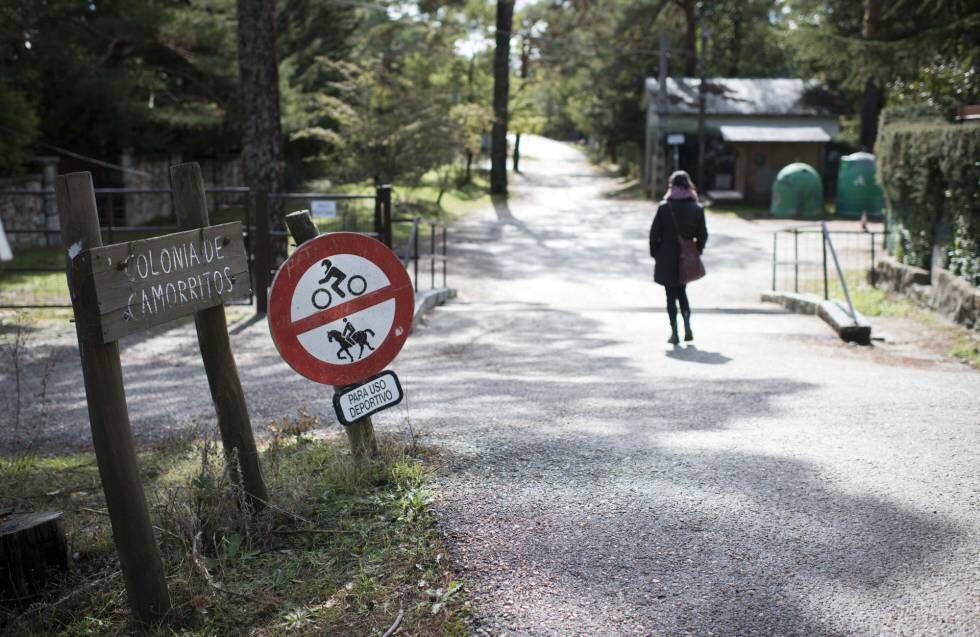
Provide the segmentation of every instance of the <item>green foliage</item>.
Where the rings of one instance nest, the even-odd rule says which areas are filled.
[[[526,11],[527,20],[540,25],[532,29],[535,54],[532,58],[532,78],[536,84],[539,111],[545,134],[565,138],[584,135],[598,142],[606,155],[618,161],[633,162],[645,133],[644,80],[657,75],[659,27],[665,27],[670,38],[669,73],[675,76],[685,75],[691,62],[685,42],[690,25],[684,7],[694,2],[663,2],[655,0],[615,0],[598,7],[593,3],[560,2],[539,4]],[[726,0],[704,4],[711,35],[705,53],[706,73],[710,76],[774,77],[787,73],[788,57],[783,46],[784,37],[768,17],[777,8],[776,0]],[[621,150],[628,156],[619,157]]]
[[[494,118],[492,109],[484,105],[476,103],[466,103],[453,106],[448,113],[454,129],[454,138],[461,151],[476,154],[480,153],[483,134],[491,128]]]
[[[111,155],[128,146],[151,152],[179,147],[183,150],[214,146],[223,138],[227,118],[236,97],[233,37],[234,0],[202,0],[186,3],[162,3],[151,0],[94,2],[13,0],[5,4],[0,19],[0,67],[11,86],[28,97],[35,106],[44,140],[81,151]]]
[[[790,27],[789,41],[795,50],[795,62],[802,71],[822,76],[848,89],[862,90],[866,81],[873,80],[882,85],[917,77],[924,65],[957,59],[975,66],[979,53],[969,45],[976,29],[980,24],[980,11],[971,0],[902,0],[882,3],[882,12],[875,36],[869,40],[863,37],[864,18],[867,1],[843,0],[785,0],[782,20]]]
[[[66,533],[77,558],[70,573],[52,586],[37,604],[16,616],[4,616],[6,634],[127,634],[170,635],[284,634],[321,635],[350,634],[353,626],[362,634],[382,634],[402,609],[401,635],[466,635],[467,597],[448,560],[430,509],[429,469],[421,461],[389,446],[380,459],[357,463],[337,436],[315,439],[306,432],[318,423],[303,413],[298,420],[271,427],[272,439],[262,455],[272,507],[255,516],[238,507],[239,488],[229,482],[221,454],[214,441],[180,442],[139,453],[148,498],[174,609],[160,625],[141,630],[131,622],[93,454],[41,457],[15,462],[0,458],[0,490],[8,502],[23,510],[62,509]]]
[[[796,74],[823,79],[833,88],[841,90],[852,104],[858,104],[867,82],[872,82],[886,91],[888,105],[913,105],[923,103],[947,115],[958,105],[975,102],[980,94],[980,83],[977,72],[980,54],[975,35],[980,25],[980,8],[970,0],[903,0],[880,2],[881,14],[869,37],[865,37],[864,20],[868,0],[783,0],[779,21],[786,29],[786,40],[791,49]]]
[[[2,82],[0,82],[0,131],[0,175],[10,174],[18,172],[28,155],[30,148],[38,133],[38,120],[32,105],[23,93],[12,90]]]
[[[947,267],[975,285],[980,285],[980,161],[980,127],[931,121],[898,120],[882,127],[877,144],[880,172],[892,218],[898,224],[899,240],[895,255],[904,262],[921,267],[929,267],[933,242],[947,238],[936,235],[948,228]]]
[[[474,139],[487,119],[479,99],[465,99],[475,92],[473,66],[467,74],[465,61],[455,53],[455,44],[464,34],[457,15],[449,12],[443,21],[422,20],[409,17],[371,16],[356,52],[357,62],[347,77],[342,98],[349,107],[339,125],[339,146],[331,157],[333,174],[346,181],[400,181],[414,185],[428,172],[450,166],[466,150],[479,150]]]
[[[324,0],[283,0],[278,9],[278,34],[280,90],[283,132],[286,137],[286,157],[292,168],[292,181],[301,181],[310,177],[318,177],[329,171],[331,157],[339,154],[344,143],[339,132],[343,124],[355,116],[349,104],[353,78],[358,70],[350,61],[358,29],[363,21],[363,11]]]

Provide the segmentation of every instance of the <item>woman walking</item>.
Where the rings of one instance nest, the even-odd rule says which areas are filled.
[[[654,281],[666,288],[667,310],[671,328],[671,336],[668,343],[679,344],[677,321],[677,304],[679,302],[685,328],[684,341],[693,341],[690,319],[691,312],[685,286],[680,273],[681,240],[693,240],[699,254],[703,252],[707,237],[707,232],[703,207],[698,203],[698,196],[688,174],[683,171],[676,171],[670,176],[668,190],[658,208],[651,227],[649,240],[651,257],[655,258]]]

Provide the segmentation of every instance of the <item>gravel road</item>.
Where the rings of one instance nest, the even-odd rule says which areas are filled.
[[[767,284],[769,231],[785,223],[709,216],[708,277],[690,287],[696,345],[670,348],[661,289],[653,284],[645,240],[653,209],[648,203],[616,201],[602,195],[614,183],[593,171],[577,150],[538,137],[522,143],[524,175],[512,177],[514,198],[469,218],[452,232],[451,280],[461,299],[433,312],[394,365],[409,395],[405,404],[375,419],[381,433],[403,435],[407,414],[423,443],[435,448],[441,461],[437,514],[472,596],[478,632],[497,635],[719,634],[723,635],[980,634],[980,535],[977,468],[980,464],[980,373],[907,341],[864,348],[842,344],[821,321],[758,303],[758,294]],[[192,323],[121,341],[134,434],[144,444],[215,424]],[[0,450],[14,450],[36,432],[41,450],[89,446],[90,438],[73,330],[67,320],[27,335],[37,356],[24,369],[22,424],[13,423],[11,366],[0,368],[6,425],[0,428]],[[328,390],[296,375],[278,358],[264,321],[233,320],[233,344],[256,428],[303,405],[336,431]],[[42,376],[48,379],[43,423],[36,399]]]
[[[819,319],[789,314],[757,300],[767,284],[770,229],[786,222],[753,222],[710,216],[706,279],[691,286],[696,345],[670,348],[661,287],[654,286],[645,244],[653,206],[603,198],[612,182],[595,174],[577,150],[536,137],[526,144],[525,173],[513,179],[514,198],[463,223],[453,235],[453,282],[462,299],[436,311],[396,366],[407,380],[413,423],[444,456],[438,513],[472,593],[481,631],[495,635],[720,634],[724,635],[979,634],[980,624],[978,493],[980,374],[947,358],[900,344],[863,348],[842,344]]]

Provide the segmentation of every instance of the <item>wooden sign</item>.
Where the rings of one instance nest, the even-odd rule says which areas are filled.
[[[147,239],[94,248],[78,256],[83,261],[78,267],[89,268],[95,292],[102,342],[108,343],[130,334],[237,299],[246,298],[251,293],[247,257],[243,240],[241,223],[236,221]]]

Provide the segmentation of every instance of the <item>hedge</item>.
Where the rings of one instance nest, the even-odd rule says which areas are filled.
[[[903,120],[886,122],[880,129],[876,150],[880,176],[884,189],[891,222],[897,234],[894,250],[895,257],[906,264],[930,268],[933,244],[938,241],[947,249],[943,266],[975,285],[980,287],[980,124],[955,124],[933,119],[913,121]]]

